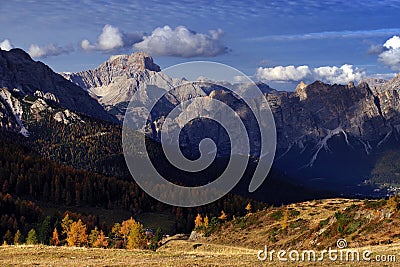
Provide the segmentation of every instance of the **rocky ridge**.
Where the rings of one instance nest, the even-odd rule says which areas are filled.
[[[375,147],[379,146],[390,138],[399,134],[400,127],[399,106],[400,75],[390,81],[367,79],[356,85],[352,82],[346,85],[330,85],[317,81],[308,85],[302,82],[297,87],[294,92],[278,92],[263,84],[258,84],[270,104],[274,116],[277,132],[278,141],[277,145],[279,157],[285,154],[295,147],[301,152],[307,146],[310,151],[310,159],[307,165],[312,166],[321,151],[329,151],[328,143],[332,137],[342,136],[344,144],[350,146],[357,146],[367,154]],[[212,91],[221,90],[218,86],[194,86],[185,80],[173,79],[162,73],[159,68],[147,54],[141,52],[130,55],[114,56],[93,70],[70,74],[63,76],[84,88],[110,112],[122,120],[127,106],[136,91],[141,92],[135,96],[143,105],[152,99],[152,94],[156,95],[172,86],[179,86],[179,90],[174,90],[166,95],[164,106],[159,113],[161,119],[154,121],[153,135],[158,136],[157,132],[164,120],[163,114],[183,101],[200,96],[206,96],[211,99],[216,94]],[[211,134],[218,135],[219,130],[205,122],[200,126]],[[237,84],[228,86],[240,87],[246,89],[246,84]],[[151,84],[153,87],[146,88],[145,84]],[[197,145],[189,141],[188,146]],[[197,142],[196,138],[192,138],[193,142]],[[207,108],[206,104],[201,108]]]
[[[27,53],[19,48],[6,51],[0,50],[0,88],[7,88],[11,90],[16,89],[21,97],[28,95],[34,95],[38,91],[42,92],[43,96],[48,99],[55,102],[64,107],[76,112],[80,112],[101,119],[111,121],[115,121],[115,119],[104,111],[102,107],[83,90],[78,86],[65,79],[60,75],[54,72],[46,65],[39,61],[33,61]]]

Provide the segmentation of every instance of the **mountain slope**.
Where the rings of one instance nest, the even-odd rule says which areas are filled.
[[[215,244],[226,244],[256,249],[263,249],[265,244],[270,249],[311,249],[320,250],[336,247],[337,239],[346,239],[350,248],[388,244],[400,242],[400,230],[397,226],[400,220],[399,198],[393,197],[388,200],[368,200],[330,199],[305,202],[279,207],[273,207],[252,213],[246,216],[233,218],[221,225],[209,237],[201,238],[196,242],[209,242]]]
[[[39,94],[48,95],[52,95],[52,100],[60,105],[73,111],[80,112],[104,120],[115,121],[115,119],[104,111],[102,107],[83,90],[78,86],[65,79],[60,75],[54,72],[46,65],[38,61],[33,61],[27,53],[20,49],[12,49],[9,51],[0,50],[0,87],[7,88],[11,90],[16,88],[20,96]]]

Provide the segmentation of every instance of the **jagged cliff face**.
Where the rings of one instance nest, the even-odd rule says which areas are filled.
[[[116,121],[113,117],[106,113],[103,108],[82,89],[51,70],[48,66],[40,62],[33,61],[27,53],[20,49],[13,49],[9,51],[0,50],[0,88],[18,89],[20,95],[34,95],[36,91],[46,94],[50,94],[54,95],[60,105],[74,111],[81,112],[103,120],[109,120]]]
[[[258,84],[269,102],[275,119],[278,139],[278,157],[283,156],[293,148],[297,148],[305,159],[303,152],[308,149],[308,166],[312,166],[322,151],[327,151],[330,139],[340,137],[346,145],[356,147],[363,150],[367,154],[391,136],[395,136],[400,126],[399,111],[399,97],[398,93],[400,81],[400,76],[389,82],[383,80],[370,79],[355,86],[353,82],[346,85],[329,85],[318,81],[308,85],[300,83],[294,92],[278,92],[263,84]],[[209,86],[194,86],[186,84],[184,80],[172,79],[160,71],[160,67],[154,63],[151,57],[141,52],[128,55],[113,56],[108,60],[95,69],[71,74],[64,74],[64,76],[86,90],[105,107],[105,109],[122,121],[128,104],[136,92],[140,91],[135,97],[143,104],[152,100],[152,95],[157,91],[164,91],[169,88],[179,86],[179,90],[171,91],[164,100],[164,105],[160,109],[159,115],[167,112],[181,102],[194,97],[201,96],[212,98],[216,95],[215,91],[220,89]],[[204,122],[199,126],[209,133],[215,133],[216,137],[221,133],[211,122]],[[158,130],[163,122],[162,114],[160,119],[154,122],[153,136],[159,136]],[[186,138],[186,147],[197,146],[197,138]],[[246,85],[234,85],[235,89],[245,90]],[[154,87],[145,88],[145,84],[150,84]]]
[[[280,139],[278,143],[281,149],[296,144],[300,146],[308,141],[312,141],[316,142],[329,134],[329,132],[335,130],[345,135],[350,135],[368,141],[372,141],[388,131],[386,128],[385,118],[381,114],[380,97],[374,95],[366,83],[362,83],[356,87],[352,84],[346,85],[330,85],[319,82],[315,82],[307,86],[300,87],[293,93],[289,93],[285,92],[278,95],[267,95],[270,104],[274,114],[278,135]]]
[[[127,105],[140,86],[147,83],[155,84],[161,88],[169,88],[170,84],[175,82],[165,74],[153,75],[160,71],[160,67],[154,63],[152,58],[143,52],[139,52],[128,55],[123,55],[111,56],[110,59],[94,69],[70,74],[61,74],[67,79],[78,85],[82,88],[88,91],[90,95],[94,98],[110,113],[122,121]]]
[[[105,62],[93,70],[89,70],[75,73],[62,74],[65,78],[73,82],[89,92],[90,95],[94,98],[110,113],[122,121],[127,107],[137,90],[141,91],[134,97],[138,97],[140,102],[145,103],[152,99],[154,91],[164,90],[179,86],[179,90],[172,91],[167,97],[167,102],[166,106],[175,106],[181,102],[197,96],[203,96],[210,93],[213,89],[208,86],[199,87],[188,84],[184,85],[187,81],[183,79],[177,79],[169,77],[160,71],[160,67],[154,63],[152,58],[144,52],[137,52],[130,55],[122,55],[112,56]],[[262,92],[269,93],[275,90],[264,84],[259,84],[260,88]],[[242,90],[246,90],[246,84],[236,85],[235,89]],[[151,89],[140,90],[151,84]],[[233,86],[227,83],[226,86]]]
[[[132,78],[139,72],[146,72],[144,71],[156,72],[160,72],[160,67],[153,62],[153,59],[143,52],[139,52],[128,55],[116,55],[112,56],[105,62],[93,70],[89,70],[71,74],[63,74],[64,76],[83,88],[87,90],[100,87],[105,87],[118,82],[122,77],[127,79]]]

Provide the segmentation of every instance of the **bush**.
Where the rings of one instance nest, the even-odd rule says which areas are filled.
[[[384,199],[379,199],[381,200],[365,200],[364,203],[365,207],[368,208],[375,209],[385,206],[387,203],[388,202]]]
[[[281,210],[276,210],[278,211],[273,211],[275,212],[271,213],[270,217],[277,221],[281,220],[283,217],[283,211]]]
[[[320,221],[319,225],[320,227],[321,228],[322,228],[328,224],[330,220],[330,218],[327,218],[327,219]]]
[[[351,234],[357,231],[361,225],[362,223],[361,221],[357,220],[358,221],[354,221],[350,223],[347,227],[346,232],[347,234]]]

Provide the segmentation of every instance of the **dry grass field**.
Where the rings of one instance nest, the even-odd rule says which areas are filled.
[[[200,243],[196,243],[180,240],[175,240],[170,242],[166,246],[155,252],[149,251],[108,249],[74,248],[67,247],[33,246],[16,246],[0,247],[0,266],[93,266],[169,266],[173,267],[190,266],[304,266],[400,266],[399,244],[377,246],[368,248],[376,254],[386,255],[393,254],[397,255],[397,262],[388,262],[384,263],[380,262],[332,262],[327,259],[322,262],[280,262],[276,259],[272,262],[266,261],[261,263],[257,258],[257,250],[211,244]],[[195,244],[200,246],[195,249]]]

